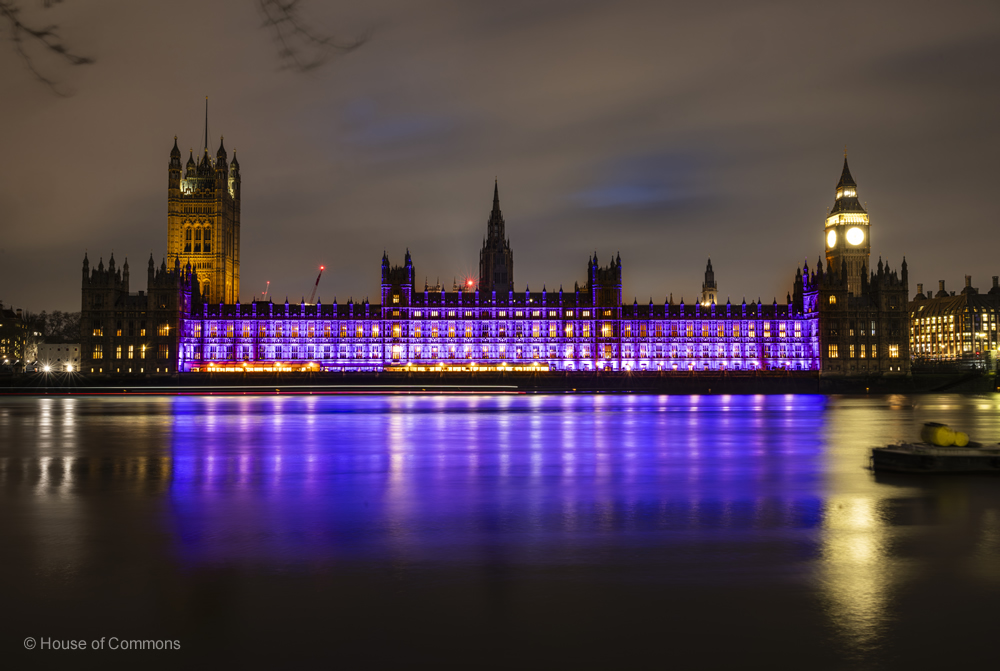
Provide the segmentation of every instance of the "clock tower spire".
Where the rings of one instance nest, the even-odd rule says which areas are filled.
[[[845,155],[842,174],[836,188],[835,203],[825,220],[826,258],[829,264],[835,270],[846,269],[848,289],[851,295],[857,296],[861,294],[862,278],[866,276],[870,255],[870,228],[869,215],[858,199],[856,182],[850,172],[845,149]]]

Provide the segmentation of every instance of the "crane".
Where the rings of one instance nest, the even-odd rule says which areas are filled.
[[[316,294],[319,282],[324,270],[325,270],[325,266],[320,265],[319,272],[310,297],[309,304],[313,304]]]
[[[264,292],[262,292],[262,300],[266,299],[269,289],[269,287],[270,281],[267,281],[266,287]]]

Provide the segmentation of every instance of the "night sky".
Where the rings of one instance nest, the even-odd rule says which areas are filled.
[[[960,290],[965,273],[984,291],[996,273],[1000,124],[1000,3],[983,2],[564,2],[559,0],[303,2],[301,13],[316,30],[348,41],[368,34],[365,45],[304,74],[283,67],[272,36],[251,1],[145,3],[69,0],[48,9],[28,0],[23,18],[54,25],[71,49],[95,59],[95,64],[70,68],[33,49],[34,65],[55,81],[59,95],[28,72],[4,31],[0,51],[0,301],[30,310],[79,310],[81,258],[130,260],[133,292],[145,289],[145,261],[166,255],[167,163],[175,134],[184,155],[202,150],[204,98],[210,96],[210,149],[237,150],[243,176],[241,298],[247,302],[270,281],[274,299],[308,297],[319,264],[328,266],[318,292],[324,301],[377,298],[382,250],[398,265],[409,247],[420,283],[478,274],[478,259],[497,177],[518,290],[567,289],[584,282],[588,255],[596,251],[602,264],[621,252],[626,300],[696,299],[710,255],[722,297],[783,301],[798,266],[823,254],[822,232],[847,145],[852,172],[871,215],[873,266],[880,255],[895,268],[906,255],[912,296],[918,282]]]

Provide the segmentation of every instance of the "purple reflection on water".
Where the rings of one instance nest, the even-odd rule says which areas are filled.
[[[171,512],[182,562],[196,564],[312,563],[318,560],[469,565],[494,561],[525,566],[600,563],[643,549],[643,555],[629,558],[638,578],[682,579],[676,571],[663,571],[664,552],[686,581],[701,575],[718,582],[718,569],[738,570],[740,552],[759,553],[770,539],[780,547],[781,560],[773,564],[753,559],[753,571],[779,571],[816,553],[823,501],[823,422],[827,399],[819,396],[566,396],[544,396],[175,398],[172,444]],[[758,542],[740,543],[751,534]]]

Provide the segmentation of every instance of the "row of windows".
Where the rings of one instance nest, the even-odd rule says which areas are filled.
[[[153,347],[144,345],[129,345],[125,346],[119,345],[115,347],[114,354],[114,359],[146,359],[151,357]],[[92,350],[92,359],[101,361],[104,357],[104,349],[102,344],[95,344]],[[161,359],[166,359],[169,355],[169,347],[165,344],[158,344],[156,351],[156,358]]]
[[[117,327],[114,332],[116,337],[122,337],[127,334],[128,337],[135,337],[136,333],[135,323],[129,323],[127,329],[123,329],[121,322],[118,322]],[[157,328],[157,335],[162,336],[168,336],[170,333],[170,326],[166,323],[161,323]],[[92,330],[92,337],[103,337],[104,333],[103,327],[98,324]],[[138,329],[138,337],[145,337],[146,333],[145,322],[142,322]]]
[[[876,344],[867,345],[863,344],[856,346],[854,343],[847,346],[847,358],[854,358],[858,353],[858,358],[864,359],[869,357],[874,358],[878,358],[878,349]],[[828,344],[827,354],[829,358],[839,358],[839,348],[837,344]],[[892,344],[888,345],[888,358],[899,358],[899,344]]]

